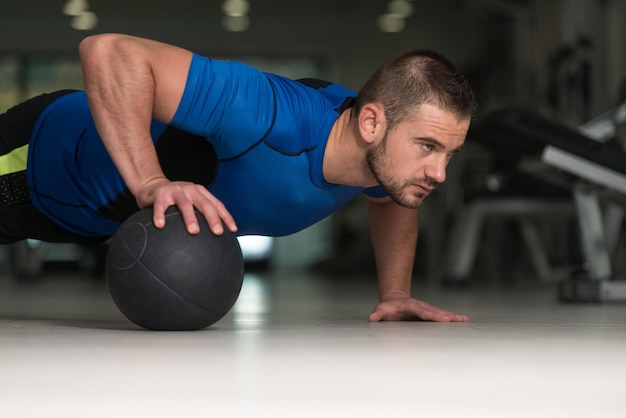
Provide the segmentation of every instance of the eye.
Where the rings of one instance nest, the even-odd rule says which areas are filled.
[[[424,143],[420,145],[422,147],[424,151],[428,152],[432,152],[434,150],[434,146],[432,144]]]

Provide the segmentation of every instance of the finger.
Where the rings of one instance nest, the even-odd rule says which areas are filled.
[[[199,209],[204,215],[210,227],[214,233],[218,235],[223,232],[223,225],[225,225],[231,232],[236,233],[238,228],[234,219],[223,203],[212,195],[209,191],[203,188],[200,193],[211,203],[202,205]]]
[[[212,232],[216,235],[222,235],[224,231],[223,223],[220,217],[218,216],[211,216],[207,218],[207,221]]]
[[[195,213],[194,206],[190,203],[177,202],[177,205],[182,216],[185,224],[186,229],[189,234],[197,234],[200,230],[197,218]]]
[[[224,224],[216,209],[212,203],[203,203],[202,205],[197,207],[198,209],[203,215],[212,233],[216,235],[222,235],[224,231]]]
[[[441,311],[437,314],[443,316],[444,316],[448,318],[448,322],[465,322],[469,321],[469,317],[465,316],[466,315],[461,315],[451,312],[443,310],[439,310]]]
[[[470,319],[463,315],[459,315],[452,312],[448,311],[429,305],[428,309],[424,313],[422,317],[426,319],[438,322],[466,322]]]
[[[383,316],[378,310],[376,310],[370,314],[368,318],[368,321],[371,322],[379,322],[382,320]]]
[[[410,309],[413,313],[419,317],[424,320],[438,322],[452,322],[452,314],[449,312],[427,303],[419,300],[412,299],[409,303],[410,303]]]
[[[156,228],[160,229],[164,228],[165,224],[165,212],[170,205],[155,202],[153,209],[153,223]]]
[[[221,209],[219,210],[219,214],[221,219],[229,230],[233,233],[236,233],[238,229],[237,225],[234,219],[228,210],[226,210],[225,206],[220,202]]]
[[[399,321],[407,319],[416,315],[407,311],[401,310],[391,304],[383,302],[377,305],[374,311],[370,314],[369,318],[370,322],[393,321]]]
[[[427,321],[440,322],[451,322],[451,318],[449,316],[430,310],[423,310],[417,315],[422,319]]]
[[[440,322],[457,322],[457,315],[450,312],[436,309],[431,312],[431,316],[433,321]]]

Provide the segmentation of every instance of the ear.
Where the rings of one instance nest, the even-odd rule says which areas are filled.
[[[380,140],[384,137],[386,130],[386,119],[382,105],[378,103],[368,103],[362,107],[358,117],[358,125],[361,138],[369,144],[374,143]]]

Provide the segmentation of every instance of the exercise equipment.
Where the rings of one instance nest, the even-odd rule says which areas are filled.
[[[142,209],[125,221],[112,239],[106,260],[106,274],[111,295],[118,308],[129,320],[142,327],[152,330],[196,330],[210,326],[222,318],[233,306],[239,295],[243,283],[244,264],[240,247],[235,235],[226,229],[222,235],[214,235],[210,230],[203,215],[196,211],[201,232],[193,236],[186,231],[181,213],[173,206],[166,211],[166,227],[157,230],[152,221],[153,209]]]
[[[559,294],[562,301],[588,301],[597,302],[626,300],[626,281],[619,279],[614,275],[612,254],[617,242],[623,222],[626,203],[626,144],[617,134],[617,127],[626,122],[626,103],[616,109],[576,129],[569,128],[542,117],[526,109],[514,107],[505,108],[492,113],[477,123],[470,132],[471,140],[477,141],[496,153],[514,161],[518,169],[558,186],[570,190],[580,233],[580,246],[585,259],[586,274],[581,277],[576,277],[561,284]],[[471,215],[471,210],[456,226],[448,256],[447,282],[463,282],[477,244],[476,229],[482,219],[500,205],[494,203]],[[539,199],[532,205],[514,204],[513,210],[525,210],[538,212],[554,210],[566,212],[568,207],[556,205],[544,199]]]

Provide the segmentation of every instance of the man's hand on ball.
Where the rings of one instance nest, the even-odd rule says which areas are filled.
[[[139,207],[143,208],[153,206],[153,222],[157,228],[163,228],[165,224],[165,212],[169,206],[177,206],[182,214],[187,230],[191,234],[197,234],[200,229],[194,208],[201,212],[205,217],[212,232],[220,236],[223,232],[224,224],[234,234],[237,230],[237,226],[233,218],[221,201],[209,192],[204,186],[189,182],[177,181],[171,181],[165,178],[158,178],[144,185],[136,196]]]

